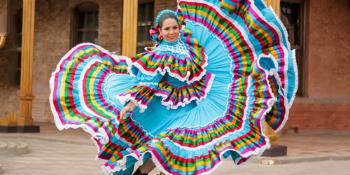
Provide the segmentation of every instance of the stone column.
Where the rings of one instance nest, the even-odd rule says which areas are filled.
[[[123,3],[123,18],[122,39],[122,55],[129,56],[136,54],[137,42],[137,26],[138,6],[138,0],[124,0]]]
[[[35,9],[35,0],[23,0],[23,11],[22,34],[22,39],[21,74],[20,84],[19,107],[19,114],[17,123],[19,127],[29,128],[33,128],[32,109],[32,102],[33,98],[32,91],[32,69],[33,59],[34,37],[34,31]],[[35,130],[38,128],[34,129]]]

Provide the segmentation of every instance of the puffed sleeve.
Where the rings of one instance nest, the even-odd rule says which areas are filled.
[[[117,97],[122,104],[125,104],[130,101],[134,102],[134,104],[140,108],[140,112],[144,112],[144,111],[147,107],[150,101],[153,99],[154,95],[158,88],[158,84],[161,79],[162,79],[162,75],[158,74],[152,75],[147,75],[143,73],[139,70],[136,74],[135,82],[133,82],[134,86],[126,91],[127,92],[118,95]]]

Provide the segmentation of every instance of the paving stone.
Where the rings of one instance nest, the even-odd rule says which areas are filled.
[[[21,143],[17,143],[16,152],[18,154],[28,154],[30,152],[28,143],[27,143],[19,142]]]
[[[7,151],[11,152],[15,152],[17,146],[16,143],[12,142],[8,142],[10,143],[7,143]]]
[[[7,143],[3,142],[0,142],[0,151],[5,151],[7,148]]]

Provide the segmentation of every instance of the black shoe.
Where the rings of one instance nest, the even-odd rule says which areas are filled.
[[[148,173],[142,173],[139,168],[138,168],[133,175],[148,175]]]

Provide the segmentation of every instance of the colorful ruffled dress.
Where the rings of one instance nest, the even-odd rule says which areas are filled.
[[[130,174],[136,165],[142,164],[146,159],[151,158],[158,168],[166,174],[207,174],[213,171],[225,158],[230,157],[238,165],[253,156],[260,154],[270,146],[268,137],[263,133],[265,122],[273,129],[280,130],[286,121],[297,87],[295,55],[290,46],[285,28],[270,8],[266,7],[262,0],[243,0],[239,1],[227,0],[179,0],[177,14],[183,26],[178,41],[171,43],[163,40],[155,47],[133,57],[118,56],[96,45],[89,43],[79,44],[68,52],[62,59],[53,73],[50,82],[51,91],[50,103],[58,129],[81,128],[91,134],[98,147],[98,158],[104,161],[104,170],[110,174]],[[120,111],[130,100],[139,106],[123,120],[119,115]]]

